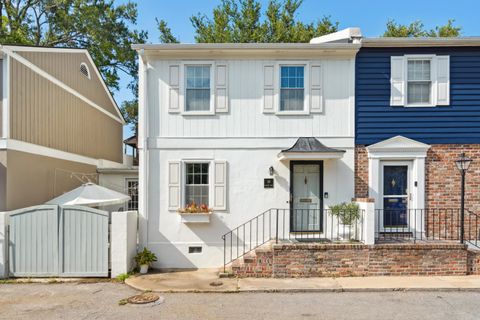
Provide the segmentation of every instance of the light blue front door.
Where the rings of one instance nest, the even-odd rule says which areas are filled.
[[[291,166],[293,171],[292,178],[292,201],[292,231],[297,232],[304,232],[321,231],[322,222],[321,183],[321,164],[317,163],[296,163]]]

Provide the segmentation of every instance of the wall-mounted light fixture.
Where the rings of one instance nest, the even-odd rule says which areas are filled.
[[[269,168],[269,172],[270,176],[273,176],[275,174],[275,170],[273,166],[270,166]]]

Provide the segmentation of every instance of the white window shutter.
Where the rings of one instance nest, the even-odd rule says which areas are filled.
[[[180,96],[180,65],[169,65],[169,94],[168,111],[172,113],[180,112],[180,102],[179,104]]]
[[[226,64],[216,64],[216,70],[215,87],[216,95],[215,111],[220,113],[221,112],[228,112],[228,68]]]
[[[437,64],[436,68],[437,72],[437,76],[436,80],[437,86],[437,91],[436,89],[437,94],[436,105],[450,105],[450,65],[449,56],[437,56],[436,58]]]
[[[274,104],[275,98],[275,65],[265,65],[263,72],[264,83],[263,98],[263,113],[271,113],[275,112]]]
[[[404,106],[406,101],[405,94],[405,58],[402,56],[391,56],[391,91],[390,105],[395,106]]]
[[[226,206],[227,200],[227,162],[218,160],[219,161],[214,161],[214,179],[213,192],[214,196],[213,207],[214,210],[226,210],[227,204]]]
[[[310,69],[310,97],[311,101],[310,110],[311,113],[319,113],[323,112],[323,105],[322,82],[322,70],[321,65],[312,65]]]
[[[169,196],[168,204],[169,210],[176,210],[180,208],[181,194],[181,161],[168,161],[168,198]]]

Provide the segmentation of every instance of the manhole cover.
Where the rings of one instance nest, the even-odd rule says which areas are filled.
[[[132,296],[127,299],[127,302],[131,304],[143,304],[152,303],[158,300],[159,298],[159,296],[155,294],[151,293],[143,293],[141,294]]]
[[[214,281],[210,283],[210,286],[216,287],[218,286],[222,286],[223,284],[223,282],[221,281]]]

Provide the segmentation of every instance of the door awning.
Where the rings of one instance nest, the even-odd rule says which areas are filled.
[[[280,160],[311,160],[334,159],[340,159],[346,151],[338,149],[331,148],[324,145],[314,137],[300,137],[291,148],[283,150],[277,155]]]

